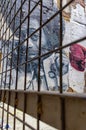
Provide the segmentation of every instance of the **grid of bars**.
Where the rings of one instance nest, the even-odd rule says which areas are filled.
[[[35,6],[31,9],[30,5],[31,1],[29,0],[28,3],[28,14],[22,21],[22,10],[23,4],[27,1],[25,0],[21,0],[21,5],[17,11],[16,10],[16,2],[17,0],[9,0],[1,0],[0,3],[0,24],[0,39],[4,42],[1,47],[3,51],[3,56],[1,60],[2,64],[2,72],[0,73],[1,75],[1,85],[2,87],[3,75],[5,75],[5,83],[7,79],[7,74],[8,70],[10,74],[9,81],[9,90],[12,88],[10,88],[11,84],[11,77],[12,71],[14,68],[12,65],[12,57],[11,60],[11,64],[9,69],[7,69],[8,58],[10,55],[13,56],[13,51],[17,50],[17,54],[16,73],[16,81],[15,90],[17,90],[18,80],[18,71],[19,67],[25,65],[25,72],[24,87],[24,91],[26,91],[26,87],[27,69],[27,63],[31,62],[35,60],[38,60],[38,90],[36,91],[40,92],[40,70],[41,58],[48,55],[59,51],[60,53],[60,91],[61,95],[63,93],[62,86],[62,49],[63,49],[70,46],[71,45],[82,41],[86,39],[86,37],[84,37],[73,42],[63,46],[62,43],[62,29],[63,25],[62,18],[62,12],[67,6],[71,4],[74,0],[69,1],[63,8],[62,5],[62,0],[60,0],[60,10],[59,10],[44,23],[42,23],[42,12],[43,4],[42,0],[37,1],[39,2],[32,1],[35,2]],[[58,15],[60,15],[60,47],[56,49],[48,51],[47,53],[43,54],[41,54],[41,50],[42,32],[43,27],[47,24]],[[38,32],[39,30],[39,49],[38,56],[35,57],[30,60],[28,60],[28,49],[29,43],[28,45],[29,40],[28,39]],[[30,16],[38,5],[39,5],[40,11],[40,25],[38,29],[36,29],[31,35],[29,32]],[[18,97],[17,92],[15,96],[15,101],[14,114],[12,115],[14,118],[14,130],[16,129],[16,119],[23,123],[23,130],[25,130],[25,126],[28,126],[30,129],[35,130],[32,126],[28,125],[25,121],[26,103],[26,94],[24,94],[24,106],[23,117],[23,121],[16,117],[17,95]],[[2,111],[2,120],[3,120],[5,110],[7,113],[7,123],[8,125],[9,115],[10,114],[12,114],[9,111],[10,93],[9,91],[8,99],[7,111],[5,108],[4,103],[5,105],[6,95],[6,91],[4,91],[4,95]],[[25,55],[26,53],[25,62],[20,64],[19,63],[19,58],[20,48],[22,45],[22,44],[26,42],[26,48]],[[28,20],[27,25],[27,36],[22,43],[20,39],[21,37],[21,27],[25,20]],[[64,100],[65,99],[61,98],[61,105],[62,123],[62,130],[65,130],[65,121],[64,104]],[[17,45],[14,49],[14,44],[15,34],[18,30],[19,32],[19,45]],[[20,21],[19,25],[15,30],[15,19],[18,13],[20,14]],[[40,124],[39,123],[41,114],[38,111],[37,116],[37,130],[41,129],[40,128]],[[9,52],[9,47],[10,41],[12,38],[12,51]],[[38,98],[37,103],[39,107],[41,100],[41,99],[40,95],[38,95]],[[13,31],[12,35],[9,28],[11,27],[11,24],[13,24]],[[3,65],[4,67],[4,61],[6,58],[6,67],[4,72],[4,70]],[[8,22],[8,17],[10,20],[8,27],[7,24],[5,26],[5,22]],[[7,53],[6,51],[5,49],[7,43],[8,45]],[[12,11],[14,11],[14,15],[12,18]],[[3,22],[3,17],[5,17],[4,21]],[[9,35],[7,41],[7,35]],[[6,90],[5,86],[4,84],[4,89]],[[3,122],[2,121],[2,126],[3,126]],[[10,6],[10,11],[9,9]],[[2,127],[1,129],[3,129]]]

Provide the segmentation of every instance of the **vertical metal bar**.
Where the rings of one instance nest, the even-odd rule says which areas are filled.
[[[1,2],[0,2],[0,39],[1,39]],[[2,58],[2,53],[0,52],[1,56],[0,56],[0,71],[1,71],[1,58]],[[0,79],[1,79],[1,74],[0,74]],[[0,51],[1,51],[1,50]]]
[[[4,91],[3,102],[2,115],[2,128],[1,129],[3,130],[3,126],[4,114],[4,106],[6,94],[6,91]],[[2,70],[1,82],[1,86],[2,86],[3,80],[3,76],[4,64],[4,59],[3,61],[2,65],[3,63]],[[5,22],[2,29],[3,31],[2,33],[4,33],[4,29],[4,28]],[[5,55],[5,46],[4,49],[4,54],[2,55]],[[3,43],[3,39],[4,35],[2,37],[2,41]],[[6,39],[6,35],[5,33],[5,37]],[[3,16],[1,17],[3,18]],[[2,20],[3,23],[3,19]],[[3,7],[3,9],[4,9],[4,8]],[[2,47],[2,49],[3,49],[3,48]]]
[[[17,91],[18,81],[18,70],[19,58],[20,46],[18,46],[17,57],[17,64],[16,77],[16,83],[15,88]],[[21,4],[20,17],[20,22],[19,35],[19,45],[21,42],[20,38],[21,36],[21,24],[22,12],[22,0],[21,0]]]
[[[1,115],[1,124],[3,128],[3,109],[2,109],[2,115]],[[2,84],[2,77],[3,77],[3,73],[1,74],[1,84]],[[0,29],[0,38],[1,38],[1,34],[3,33],[1,32],[2,31],[2,29]],[[2,23],[3,21],[2,21],[2,15],[1,15],[1,27],[2,27]],[[0,14],[2,12],[2,6],[1,6]],[[1,52],[2,52],[2,47],[1,47]],[[3,68],[2,68],[2,72],[3,72]],[[2,98],[2,95],[1,95],[1,98]],[[3,104],[3,105],[5,105]],[[2,46],[2,45],[1,45]]]
[[[61,130],[65,130],[65,101],[62,97],[60,101],[61,101]],[[62,50],[60,50],[60,92],[62,95],[63,91],[63,82],[62,69]],[[62,47],[62,43],[63,37],[62,33],[63,31],[63,23],[62,19],[63,21],[62,16],[62,10],[60,13],[60,47]],[[60,0],[60,9],[62,9],[62,1],[64,0]]]
[[[5,76],[4,84],[5,82],[4,86],[4,90],[6,88],[5,84],[6,86],[7,75],[8,69],[7,71],[8,63],[8,56],[9,50],[10,38],[10,26],[9,28],[9,32],[8,41],[6,41],[6,35],[8,35],[7,32],[6,30],[5,37],[5,40],[8,45],[6,47],[7,49],[6,56],[7,54],[6,59],[6,66],[5,71],[6,69]],[[10,12],[9,19],[11,19],[11,14]],[[7,29],[7,25],[6,23],[6,27],[5,30]],[[7,18],[5,22],[7,23],[7,22]],[[9,10],[8,7],[7,9]],[[8,11],[7,10],[7,12],[8,12]],[[4,45],[4,47],[5,47],[5,46]]]
[[[1,52],[3,55],[4,58],[5,52],[5,47],[2,46],[3,42],[3,34],[2,34],[4,31],[4,25],[2,29],[1,30],[2,37],[1,41],[2,39],[1,48]],[[3,81],[3,77],[4,65],[4,59],[3,59],[2,64],[2,68],[1,81],[1,88],[2,86]],[[2,21],[1,22],[1,27],[3,23],[3,16],[1,17]],[[4,47],[4,51],[3,49]]]
[[[25,122],[25,118],[26,108],[26,96],[27,96],[24,92],[24,105],[23,118],[23,122]],[[29,32],[30,22],[30,16],[29,14],[27,18],[27,38],[29,36]],[[27,62],[25,65],[25,73],[24,86],[24,90],[26,90],[26,86],[27,74]],[[28,61],[28,50],[29,44],[29,40],[27,39],[26,43],[27,41],[26,48],[26,56],[25,59],[26,57],[25,61]],[[30,13],[30,0],[28,2],[28,14]],[[25,124],[23,124],[23,130],[25,130]]]
[[[1,23],[2,25],[2,21],[1,8],[1,1],[0,3],[0,40],[1,38],[1,25],[2,27]],[[1,62],[2,56],[2,52],[0,52],[1,54],[0,61],[0,72],[1,70]],[[1,79],[1,73],[0,75],[0,81]],[[0,51],[3,49],[1,47],[1,50]],[[1,89],[1,85],[0,87]]]
[[[40,72],[41,62],[41,58],[39,58],[38,61],[38,91],[40,91]],[[41,43],[42,33],[42,29],[40,28],[39,33],[39,54],[37,55],[41,56]],[[42,0],[40,0],[40,26],[41,28],[42,24]]]
[[[4,12],[2,11],[3,18],[4,16],[6,11],[9,5],[10,1],[8,3],[5,9],[4,5],[5,3],[6,5],[6,1],[5,1],[2,7],[2,9],[4,9]],[[1,30],[3,28],[4,24],[4,22],[1,27]],[[7,18],[8,17],[6,17],[5,22]],[[6,15],[7,15],[7,14],[6,13]],[[4,7],[4,8],[3,8],[3,7]]]
[[[62,50],[60,50],[60,93],[62,93],[63,92],[62,87],[62,79],[63,81],[62,76]],[[62,23],[62,12],[60,12],[60,45],[62,48],[62,32],[63,28]],[[62,0],[60,0],[60,10],[62,7]]]
[[[7,111],[7,126],[9,123],[9,109],[10,97],[10,92],[8,92],[8,98]],[[7,127],[7,130],[8,130],[9,127]]]
[[[27,64],[26,62],[25,65],[25,73],[24,86],[24,90],[26,90],[26,85],[27,73]],[[29,14],[27,18],[28,23],[27,21],[27,37],[29,36],[29,32],[30,22],[30,16]],[[26,48],[26,55],[25,60],[27,63],[28,60],[28,50],[29,44],[29,40],[27,39],[26,43],[27,41]],[[28,5],[28,14],[30,13],[30,0],[29,0]]]
[[[40,108],[38,108],[42,106],[38,105],[41,104],[41,97],[42,96],[38,95],[37,104],[38,107],[37,107],[38,111],[37,109],[37,130],[40,130],[40,122],[41,112],[40,114],[39,109],[42,109]],[[40,82],[41,84],[40,77],[40,72],[41,62],[41,58],[39,57],[38,62],[38,92],[40,92]],[[41,55],[41,45],[42,33],[42,29],[41,27],[39,31],[39,55],[40,57]],[[40,27],[42,26],[42,0],[40,0]]]
[[[7,42],[6,40],[6,35],[8,35],[7,32],[6,30],[5,37],[5,40],[7,43],[8,44],[7,49],[6,56],[7,54],[6,61],[6,69],[4,70],[6,70],[4,83],[4,90],[6,88],[5,84],[6,85],[7,76],[7,72],[8,60],[8,54],[7,56],[9,48],[9,42],[10,44],[9,39],[10,40],[8,37],[9,40]],[[8,7],[6,10],[6,13],[8,13]],[[10,36],[10,29],[9,31],[9,38]],[[7,24],[6,25],[5,31],[7,28]],[[6,18],[6,24],[7,23],[7,20]],[[7,115],[8,117],[8,112]],[[10,17],[11,17],[11,16],[10,15]],[[5,46],[4,47],[5,49]]]
[[[8,92],[8,98],[7,111],[7,126],[9,122],[9,109],[10,97],[10,92]],[[9,84],[8,88],[10,89],[11,83],[11,70],[10,71]],[[10,9],[12,5],[12,0],[10,0]],[[12,57],[11,59],[11,63],[10,67],[11,69],[12,62]],[[11,18],[11,11],[10,13],[10,20]],[[13,42],[12,44],[12,49],[13,47]],[[7,130],[8,130],[9,127],[7,127]],[[10,29],[10,26],[9,27]]]
[[[11,89],[11,85],[12,75],[12,68],[13,58],[12,60],[13,54],[14,41],[15,43],[14,39],[14,35],[16,34],[13,34],[12,45],[11,60],[10,67],[10,72],[9,85],[9,89]],[[10,99],[10,95],[11,93],[9,91],[8,96],[8,106],[7,110],[9,113],[9,107]],[[14,16],[13,25],[13,31],[15,28],[15,18]],[[16,12],[16,0],[15,0],[14,4],[15,3],[14,7],[15,5],[14,9],[14,12]],[[8,115],[7,124],[8,124],[9,117]],[[12,2],[12,1],[11,0],[11,2]],[[15,15],[15,14],[14,13],[14,15]],[[14,119],[15,121],[15,118]]]
[[[17,90],[18,82],[18,68],[19,60],[20,46],[18,46],[17,57],[17,66],[16,73],[16,77],[15,90]],[[16,105],[17,98],[17,94],[16,92],[15,97],[14,110],[14,130],[16,130],[16,117],[15,119],[16,113],[16,109],[17,103]],[[21,42],[20,38],[21,36],[21,26],[22,12],[22,0],[21,0],[21,4],[20,15],[20,22],[19,35],[19,45]]]
[[[4,116],[4,106],[6,98],[6,91],[4,91],[3,101],[3,105],[2,110],[3,108],[2,113],[2,125],[1,130],[3,130],[3,126]]]
[[[84,72],[84,80],[85,80],[85,85],[84,85],[84,93],[86,93],[86,69],[85,69],[85,72]],[[86,63],[85,63],[86,64]],[[86,68],[86,67],[85,67]]]

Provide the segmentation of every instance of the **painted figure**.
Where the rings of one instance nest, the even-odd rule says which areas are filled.
[[[54,53],[45,56],[41,58],[41,70],[40,74],[41,82],[41,90],[51,90],[55,91],[59,90],[59,65],[59,53]],[[26,89],[29,90],[37,90],[38,72],[38,60],[33,60],[32,59],[37,57],[39,52],[39,31],[37,31],[34,35],[29,38],[28,39],[28,60],[32,60],[33,61],[27,63],[27,74]],[[60,28],[59,15],[57,15],[57,16],[42,28],[41,50],[41,55],[46,54],[46,53],[59,47],[60,33]],[[9,48],[10,48],[9,51],[12,50],[12,44],[14,49],[16,47],[22,42],[30,35],[36,30],[39,28],[40,24],[40,7],[39,5],[31,15],[29,19],[30,21],[29,30],[29,34],[27,33],[28,31],[28,20],[25,21],[21,26],[21,32],[19,36],[19,30],[15,32],[15,35],[16,39],[10,41]],[[51,3],[52,2],[47,2],[47,4],[46,5],[44,1],[43,6],[43,17],[42,24],[46,22],[53,14],[58,11],[57,7]],[[15,88],[16,73],[17,65],[18,50],[17,48],[9,58],[8,57],[9,62],[7,63],[8,67],[9,68],[10,68],[11,62],[11,57],[12,59],[12,67],[14,67],[14,69],[12,71],[12,83],[11,88]],[[22,89],[24,88],[25,70],[25,65],[22,65],[18,67],[18,89]],[[23,42],[25,43],[21,45],[19,49],[19,59],[18,63],[21,64],[23,64],[26,60],[26,54],[27,42]],[[64,75],[68,73],[68,66],[69,62],[65,54],[63,52],[63,67],[62,65],[63,71],[63,75]],[[15,17],[15,30],[20,24],[20,15],[19,15]],[[29,12],[25,12],[24,7],[22,10],[22,20],[28,13]],[[63,83],[63,87],[65,91],[69,83],[65,82],[67,83]],[[11,24],[10,28],[13,32],[14,30],[14,26],[12,25]],[[64,20],[63,23],[63,37],[64,35],[64,29],[65,31],[64,24]],[[6,83],[3,81],[4,84],[8,86],[8,83]],[[31,7],[31,9],[34,5],[34,2],[31,3],[33,3]],[[49,7],[50,7],[50,9],[46,8]],[[8,22],[9,24],[9,19]],[[20,39],[20,43],[19,41]]]

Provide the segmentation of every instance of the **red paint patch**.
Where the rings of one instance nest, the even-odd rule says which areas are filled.
[[[80,71],[84,71],[86,67],[86,48],[85,48],[82,46],[78,44],[73,44],[75,45],[71,45],[70,48],[70,54],[69,52],[71,66],[77,70]]]

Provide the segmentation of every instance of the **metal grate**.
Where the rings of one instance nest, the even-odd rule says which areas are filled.
[[[66,3],[64,6],[62,0],[60,0],[59,9],[56,4],[53,0],[48,1],[44,0],[0,0],[0,29],[1,59],[1,68],[0,77],[1,75],[0,88],[1,100],[4,104],[0,107],[2,110],[2,115],[0,115],[2,119],[2,125],[1,129],[3,129],[3,123],[5,112],[7,113],[6,121],[7,120],[6,124],[9,124],[10,116],[13,116],[13,130],[16,130],[16,120],[19,120],[23,125],[22,129],[25,130],[27,125],[28,129],[35,130],[30,124],[26,122],[26,113],[36,118],[37,120],[37,125],[36,130],[40,130],[40,120],[58,129],[65,130],[70,129],[68,130],[73,130],[73,127],[69,128],[67,124],[67,110],[66,112],[67,105],[67,101],[75,99],[75,103],[82,100],[83,104],[85,104],[84,100],[86,97],[82,95],[80,96],[75,94],[73,95],[64,94],[63,79],[63,58],[64,50],[72,45],[86,40],[86,36],[84,36],[71,42],[67,44],[63,45],[63,40],[65,29],[65,21],[63,15],[64,10],[72,4],[75,0],[66,1]],[[55,86],[52,87],[53,82],[51,82],[51,87],[47,80],[50,80],[46,78],[46,74],[47,69],[44,64],[49,56],[52,61],[51,71],[48,72],[49,76],[54,80]],[[53,59],[57,64],[57,55],[59,60],[59,73],[56,69],[53,63]],[[17,115],[17,109],[21,110],[23,115],[22,121]],[[57,80],[53,79],[57,75],[59,75],[59,86]],[[10,106],[14,106],[13,115],[10,111]],[[8,105],[6,110],[5,103]],[[50,111],[50,107],[53,107]],[[54,55],[53,58],[50,56]],[[58,115],[57,117],[57,113],[59,113]],[[78,103],[77,106],[78,108]]]

